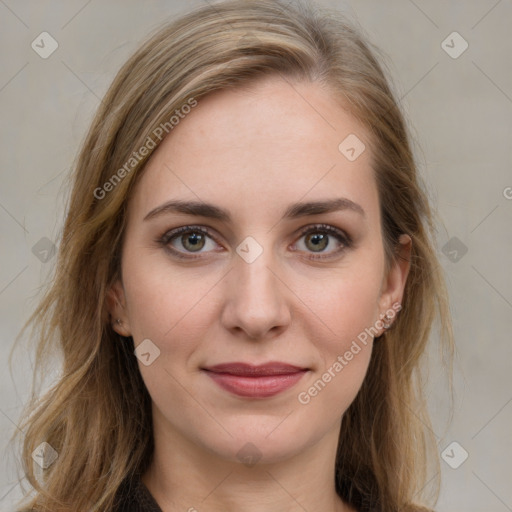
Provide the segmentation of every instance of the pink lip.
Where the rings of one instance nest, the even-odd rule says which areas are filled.
[[[255,398],[265,398],[273,396],[288,389],[298,382],[308,369],[295,366],[284,363],[274,362],[256,366],[250,364],[236,362],[217,365],[203,369],[209,377],[213,379],[219,386],[228,391],[239,396]]]

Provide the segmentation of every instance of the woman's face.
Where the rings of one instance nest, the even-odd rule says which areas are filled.
[[[408,268],[405,262],[395,264],[386,276],[378,194],[370,163],[370,144],[366,131],[317,84],[291,83],[279,78],[267,78],[242,89],[216,92],[203,99],[173,130],[153,155],[130,201],[122,257],[122,282],[116,283],[109,295],[113,319],[121,319],[115,330],[134,339],[140,372],[152,399],[155,432],[228,460],[278,461],[313,448],[321,439],[337,439],[341,418],[361,387],[370,359],[373,337],[383,333],[381,318],[401,300]],[[251,367],[277,363],[256,371]]]

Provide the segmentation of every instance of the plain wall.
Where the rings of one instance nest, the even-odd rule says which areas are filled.
[[[440,454],[454,440],[470,454],[456,470],[442,459],[442,490],[437,511],[502,512],[512,509],[511,463],[512,455],[512,381],[511,374],[512,280],[511,263],[512,241],[512,3],[508,1],[374,0],[347,1],[323,0],[318,4],[340,9],[357,20],[372,42],[386,53],[404,111],[411,124],[420,168],[440,217],[438,250],[448,283],[458,351],[455,368],[455,406],[452,422],[448,424],[447,386],[433,349],[429,399]],[[0,229],[1,251],[0,280],[0,450],[3,455],[0,470],[0,510],[11,511],[21,492],[16,482],[16,457],[7,444],[29,391],[34,354],[23,348],[15,352],[13,375],[9,371],[7,358],[17,333],[35,305],[40,288],[56,260],[43,250],[51,248],[62,224],[65,190],[61,188],[98,104],[119,67],[149,32],[171,17],[203,2],[168,0],[44,1],[0,1],[0,39],[2,46],[0,77]],[[45,30],[58,42],[58,49],[45,60],[31,48],[31,43]],[[470,46],[455,59],[442,48],[442,42],[456,30]],[[447,38],[452,54],[461,48],[462,40]],[[451,459],[462,453],[457,445]]]

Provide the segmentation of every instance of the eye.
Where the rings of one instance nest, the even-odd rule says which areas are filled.
[[[203,252],[210,252],[215,249],[216,241],[209,230],[201,226],[185,226],[166,232],[156,240],[159,244],[178,258],[196,259],[193,255],[196,252],[199,256]],[[304,239],[304,244],[305,249],[300,248],[300,251],[318,253],[307,257],[310,259],[326,259],[334,256],[353,245],[350,237],[342,231],[332,226],[324,224],[319,225],[309,226],[303,229],[300,234],[300,240]],[[325,249],[335,246],[335,250],[326,252]],[[208,249],[208,242],[210,241],[212,245],[209,250],[201,251],[205,248]],[[335,245],[330,241],[333,237],[336,241]],[[294,245],[293,250],[297,250]]]
[[[333,256],[352,246],[352,240],[346,233],[332,226],[324,224],[313,226],[309,226],[301,231],[301,239],[304,238],[305,252],[322,253],[321,257],[317,255],[307,256],[311,259],[325,259]],[[336,249],[326,253],[327,257],[323,255],[326,249],[332,246]],[[332,244],[330,240],[333,238],[336,240],[339,248],[336,248],[336,244]]]
[[[199,253],[200,255],[202,249],[207,246],[207,240],[214,241],[209,231],[209,230],[199,226],[184,226],[168,232],[158,239],[159,243],[170,251],[179,258],[192,258],[183,254],[184,253]]]

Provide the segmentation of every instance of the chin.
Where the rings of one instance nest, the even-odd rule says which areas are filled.
[[[279,425],[282,419],[271,418],[267,421],[248,417],[246,422],[238,421],[236,427],[226,425],[227,430],[232,433],[232,437],[226,434],[220,437],[202,439],[203,446],[220,458],[230,462],[238,462],[250,467],[256,464],[275,464],[290,459],[303,452],[320,439],[326,432],[308,432],[296,425]],[[258,424],[254,425],[256,420]]]

